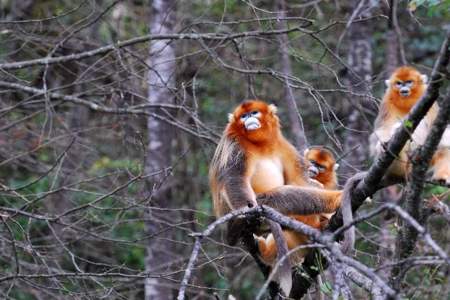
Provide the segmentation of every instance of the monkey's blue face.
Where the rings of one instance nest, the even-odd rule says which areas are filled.
[[[411,88],[413,87],[414,83],[412,80],[408,80],[404,81],[397,80],[395,83],[395,87],[398,89],[399,93],[402,97],[408,97],[411,93]]]
[[[320,164],[313,160],[309,160],[310,165],[308,169],[308,175],[311,179],[312,178],[316,177],[319,173],[323,173],[326,169],[326,167]]]
[[[243,113],[240,117],[240,118],[243,123],[246,130],[251,131],[259,129],[261,126],[260,120],[259,119],[261,115],[261,113],[259,111],[255,110],[254,111]]]

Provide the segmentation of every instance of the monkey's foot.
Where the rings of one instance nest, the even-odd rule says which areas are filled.
[[[264,237],[253,234],[254,241],[255,245],[258,250],[259,253],[258,254],[265,252],[266,248],[266,239]]]

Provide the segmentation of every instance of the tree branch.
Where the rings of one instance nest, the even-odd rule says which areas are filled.
[[[382,185],[383,180],[388,180],[384,176],[390,165],[398,155],[410,137],[409,132],[413,132],[423,118],[439,96],[439,89],[443,83],[442,79],[450,59],[450,49],[449,45],[450,39],[450,30],[448,30],[433,68],[431,78],[431,82],[424,96],[414,107],[410,113],[406,122],[412,125],[406,130],[405,126],[400,126],[387,144],[386,151],[379,156],[369,169],[366,176],[357,184],[351,195],[352,209],[354,213],[363,203],[366,198],[372,196]],[[304,265],[309,276],[313,278],[322,272],[315,266],[316,262],[315,253],[310,253],[305,259]],[[341,227],[343,223],[342,214],[340,210],[330,220],[328,231],[334,231]],[[296,290],[296,296],[301,297],[305,294],[310,286],[310,281],[301,280],[302,287]]]
[[[411,161],[413,166],[410,180],[407,185],[405,195],[405,199],[406,210],[414,219],[423,224],[426,218],[422,213],[423,204],[421,196],[425,182],[424,181],[429,164],[436,150],[444,132],[450,120],[450,88],[442,104],[441,102],[438,114],[434,122],[423,146],[419,147],[413,154]],[[397,260],[401,260],[410,256],[414,249],[417,239],[418,234],[423,233],[411,224],[405,224],[397,236],[395,256]],[[391,282],[398,289],[403,278],[400,266],[396,266],[392,271]]]
[[[294,28],[287,29],[264,31],[249,31],[231,34],[205,33],[193,33],[163,34],[150,34],[134,38],[124,41],[119,41],[115,44],[108,45],[87,51],[58,57],[49,58],[49,57],[10,63],[4,63],[0,64],[0,70],[14,70],[31,67],[37,65],[48,65],[65,62],[84,59],[94,56],[106,54],[121,48],[132,46],[136,44],[147,42],[153,40],[195,40],[218,41],[222,42],[224,41],[242,38],[268,36],[292,33],[290,32],[302,31],[302,27],[292,27]]]

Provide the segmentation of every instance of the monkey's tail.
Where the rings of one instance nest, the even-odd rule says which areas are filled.
[[[343,225],[346,226],[352,222],[353,222],[352,199],[351,195],[357,184],[366,176],[366,172],[359,172],[347,180],[343,190],[342,209]],[[344,239],[341,248],[344,253],[348,254],[352,253],[354,249],[355,239],[355,228],[356,227],[352,226],[344,232]]]

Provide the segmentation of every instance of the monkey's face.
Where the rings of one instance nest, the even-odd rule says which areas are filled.
[[[240,119],[243,124],[244,128],[248,131],[252,131],[261,128],[261,123],[259,119],[261,118],[261,112],[257,111],[258,110],[255,110],[241,114]]]
[[[273,105],[269,105],[264,102],[256,100],[250,100],[244,102],[236,108],[233,114],[229,114],[229,120],[228,129],[229,133],[235,136],[239,136],[244,137],[250,141],[255,142],[261,142],[273,138],[273,135],[277,133],[279,129],[279,123],[278,118],[276,115],[276,107]]]
[[[395,87],[398,91],[400,96],[405,97],[409,97],[411,93],[411,88],[412,88],[414,84],[413,80],[405,80],[407,81],[396,80],[395,83]]]
[[[323,182],[326,176],[331,175],[337,169],[338,165],[335,161],[334,155],[326,149],[322,148],[315,148],[311,149],[306,149],[304,153],[305,158],[308,162],[308,175],[310,178],[318,180],[319,182]]]
[[[409,111],[414,104],[419,100],[421,95],[425,92],[426,86],[427,76],[422,74],[414,68],[410,67],[400,67],[393,73],[390,79],[386,81],[387,86],[391,91],[393,93],[391,97],[392,100],[397,107]]]
[[[321,165],[314,160],[309,160],[308,176],[311,178],[315,178],[320,174],[318,173],[322,173],[326,171],[326,167],[322,165]]]

